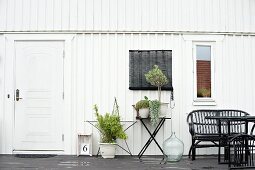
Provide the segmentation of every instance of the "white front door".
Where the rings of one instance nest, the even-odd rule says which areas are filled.
[[[64,101],[63,84],[63,70],[64,60],[63,55],[64,45],[64,41],[29,41],[15,41],[14,81],[15,83],[15,114],[14,118],[15,123],[14,132],[14,150],[21,151],[59,151],[64,149],[63,144],[64,137],[62,128],[63,126],[63,105]]]

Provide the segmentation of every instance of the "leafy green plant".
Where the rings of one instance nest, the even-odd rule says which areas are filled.
[[[101,133],[101,142],[104,143],[115,143],[116,141],[116,139],[127,139],[127,136],[123,129],[123,127],[121,124],[119,115],[114,113],[110,114],[111,113],[107,113],[104,115],[99,114],[98,107],[96,104],[93,109],[94,109],[97,120],[97,124],[96,125],[100,131]]]
[[[146,99],[142,100],[141,100],[137,102],[135,106],[136,110],[137,110],[145,108],[149,108],[149,101],[147,97],[145,96],[144,98]]]
[[[197,97],[211,97],[211,89],[203,88],[199,88],[201,89],[198,89],[197,93]]]
[[[150,118],[151,123],[154,127],[158,122],[159,120],[160,110],[160,104],[161,104],[159,100],[151,100],[153,101],[149,101]]]
[[[154,65],[152,69],[153,70],[151,70],[147,73],[145,75],[146,81],[150,83],[151,85],[159,87],[158,88],[158,100],[161,101],[161,87],[167,84],[168,83],[168,79],[167,78],[162,71],[157,65]]]

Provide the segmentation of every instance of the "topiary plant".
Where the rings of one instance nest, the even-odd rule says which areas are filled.
[[[120,117],[118,114],[112,113],[113,114],[107,113],[104,115],[99,114],[97,105],[94,105],[95,115],[96,113],[97,122],[96,126],[97,126],[101,133],[101,142],[104,143],[116,143],[116,139],[127,139],[127,136],[123,129],[123,128],[120,121]]]
[[[158,100],[161,101],[161,88],[162,86],[167,84],[168,83],[168,79],[167,78],[161,70],[157,65],[154,65],[152,70],[151,70],[147,73],[145,75],[146,81],[150,83],[151,85],[159,87],[158,88]]]

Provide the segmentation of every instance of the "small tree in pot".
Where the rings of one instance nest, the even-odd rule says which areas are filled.
[[[123,126],[121,125],[120,118],[119,114],[113,113],[112,114],[108,113],[107,113],[104,115],[99,114],[97,105],[94,105],[94,108],[97,120],[97,125],[96,125],[99,130],[101,134],[101,141],[100,146],[101,154],[103,158],[113,158],[115,157],[116,143],[116,139],[127,139],[127,136],[123,129]]]
[[[162,108],[161,97],[161,87],[167,84],[168,83],[168,79],[167,78],[162,71],[157,65],[154,65],[152,69],[147,73],[145,75],[146,81],[150,83],[152,85],[158,87],[158,100],[156,100],[150,101],[150,115],[152,124],[155,125],[158,121],[160,113],[163,114],[166,114],[164,113],[163,112],[163,110],[167,110]],[[167,111],[164,111],[165,112]]]
[[[150,83],[152,85],[158,87],[158,99],[161,103],[161,87],[167,84],[168,83],[168,79],[167,78],[162,71],[157,65],[154,65],[152,70],[151,70],[147,73],[145,75],[146,81]]]

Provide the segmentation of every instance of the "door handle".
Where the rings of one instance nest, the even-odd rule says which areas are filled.
[[[20,98],[19,95],[19,89],[16,89],[16,101],[20,101],[18,100],[22,99],[24,98]]]

